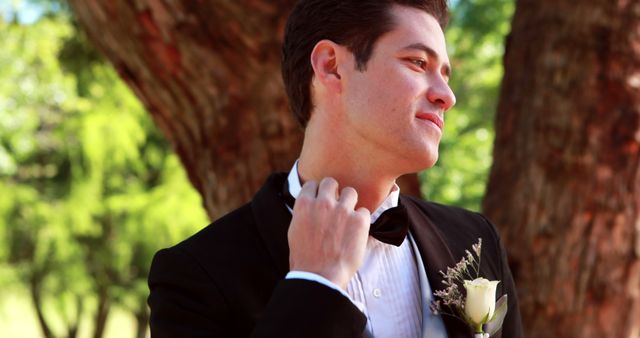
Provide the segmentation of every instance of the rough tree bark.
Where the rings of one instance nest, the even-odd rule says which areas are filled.
[[[585,0],[579,3],[569,0],[518,0],[505,55],[505,75],[497,114],[494,162],[483,207],[485,212],[500,228],[509,251],[519,291],[524,323],[528,337],[615,337],[636,338],[640,337],[640,1],[619,0],[615,1]]]
[[[302,133],[289,112],[280,74],[280,46],[286,17],[295,0],[254,1],[70,0],[73,10],[92,43],[108,58],[120,75],[131,87],[142,101],[158,126],[171,143],[185,167],[191,182],[200,193],[210,217],[215,218],[247,201],[264,181],[267,175],[276,170],[289,170],[300,149]],[[402,183],[405,191],[418,194],[418,181],[414,174]]]
[[[158,126],[171,143],[184,165],[191,181],[203,198],[206,209],[211,217],[216,217],[246,201],[262,183],[267,173],[275,169],[285,169],[294,158],[301,135],[294,121],[288,116],[279,73],[279,39],[284,21],[283,10],[289,7],[293,1],[174,1],[152,0],[133,1],[117,0],[71,0],[71,5],[80,23],[95,46],[108,58],[120,75],[131,87],[142,101]]]

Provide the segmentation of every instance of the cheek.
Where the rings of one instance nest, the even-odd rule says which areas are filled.
[[[375,73],[362,73],[354,79],[349,85],[346,92],[348,98],[346,107],[350,115],[355,114],[361,116],[363,113],[368,120],[374,119],[378,121],[386,121],[390,122],[403,120],[412,116],[416,107],[418,100],[420,84],[415,74],[410,74],[408,70],[391,67],[384,67],[382,71]],[[393,127],[390,123],[389,127]]]
[[[395,77],[390,77],[381,81],[385,85],[374,97],[369,98],[373,102],[377,102],[380,108],[384,110],[386,117],[398,121],[406,121],[413,117],[419,97],[418,92],[419,92],[418,85],[411,77],[407,76],[396,75]]]

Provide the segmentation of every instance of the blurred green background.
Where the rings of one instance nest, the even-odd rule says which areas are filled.
[[[153,253],[160,248],[172,245],[209,223],[199,195],[190,185],[179,161],[140,103],[107,62],[87,42],[63,0],[0,0],[0,334],[4,337],[43,337],[38,314],[49,322],[52,337],[82,337],[93,336],[99,307],[107,312],[105,337],[136,337],[146,333],[146,276]],[[420,175],[423,193],[427,199],[479,210],[491,161],[494,115],[502,72],[503,41],[509,30],[514,4],[512,0],[460,0],[452,2],[452,21],[446,33],[453,70],[451,84],[458,98],[458,105],[446,115],[446,127],[438,165]]]

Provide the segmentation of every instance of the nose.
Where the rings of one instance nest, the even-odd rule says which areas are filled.
[[[446,81],[440,76],[435,76],[427,93],[427,99],[433,104],[437,106],[444,111],[448,110],[455,105],[456,101],[456,97]]]

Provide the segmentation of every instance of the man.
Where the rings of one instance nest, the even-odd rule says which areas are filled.
[[[400,195],[395,180],[401,175],[427,169],[436,163],[445,113],[456,101],[447,83],[450,71],[442,27],[446,26],[447,10],[445,0],[402,1],[342,0],[302,0],[296,5],[287,23],[283,53],[283,77],[293,112],[306,131],[301,155],[289,173],[272,175],[252,201],[220,219],[177,246],[160,251],[154,259],[149,277],[152,337],[472,337],[472,331],[458,318],[435,315],[428,310],[433,291],[444,288],[438,271],[454,265],[478,239],[483,238],[481,276],[500,281],[497,295],[508,294],[509,308],[501,333],[503,337],[522,337],[515,287],[495,228],[481,215]]]

